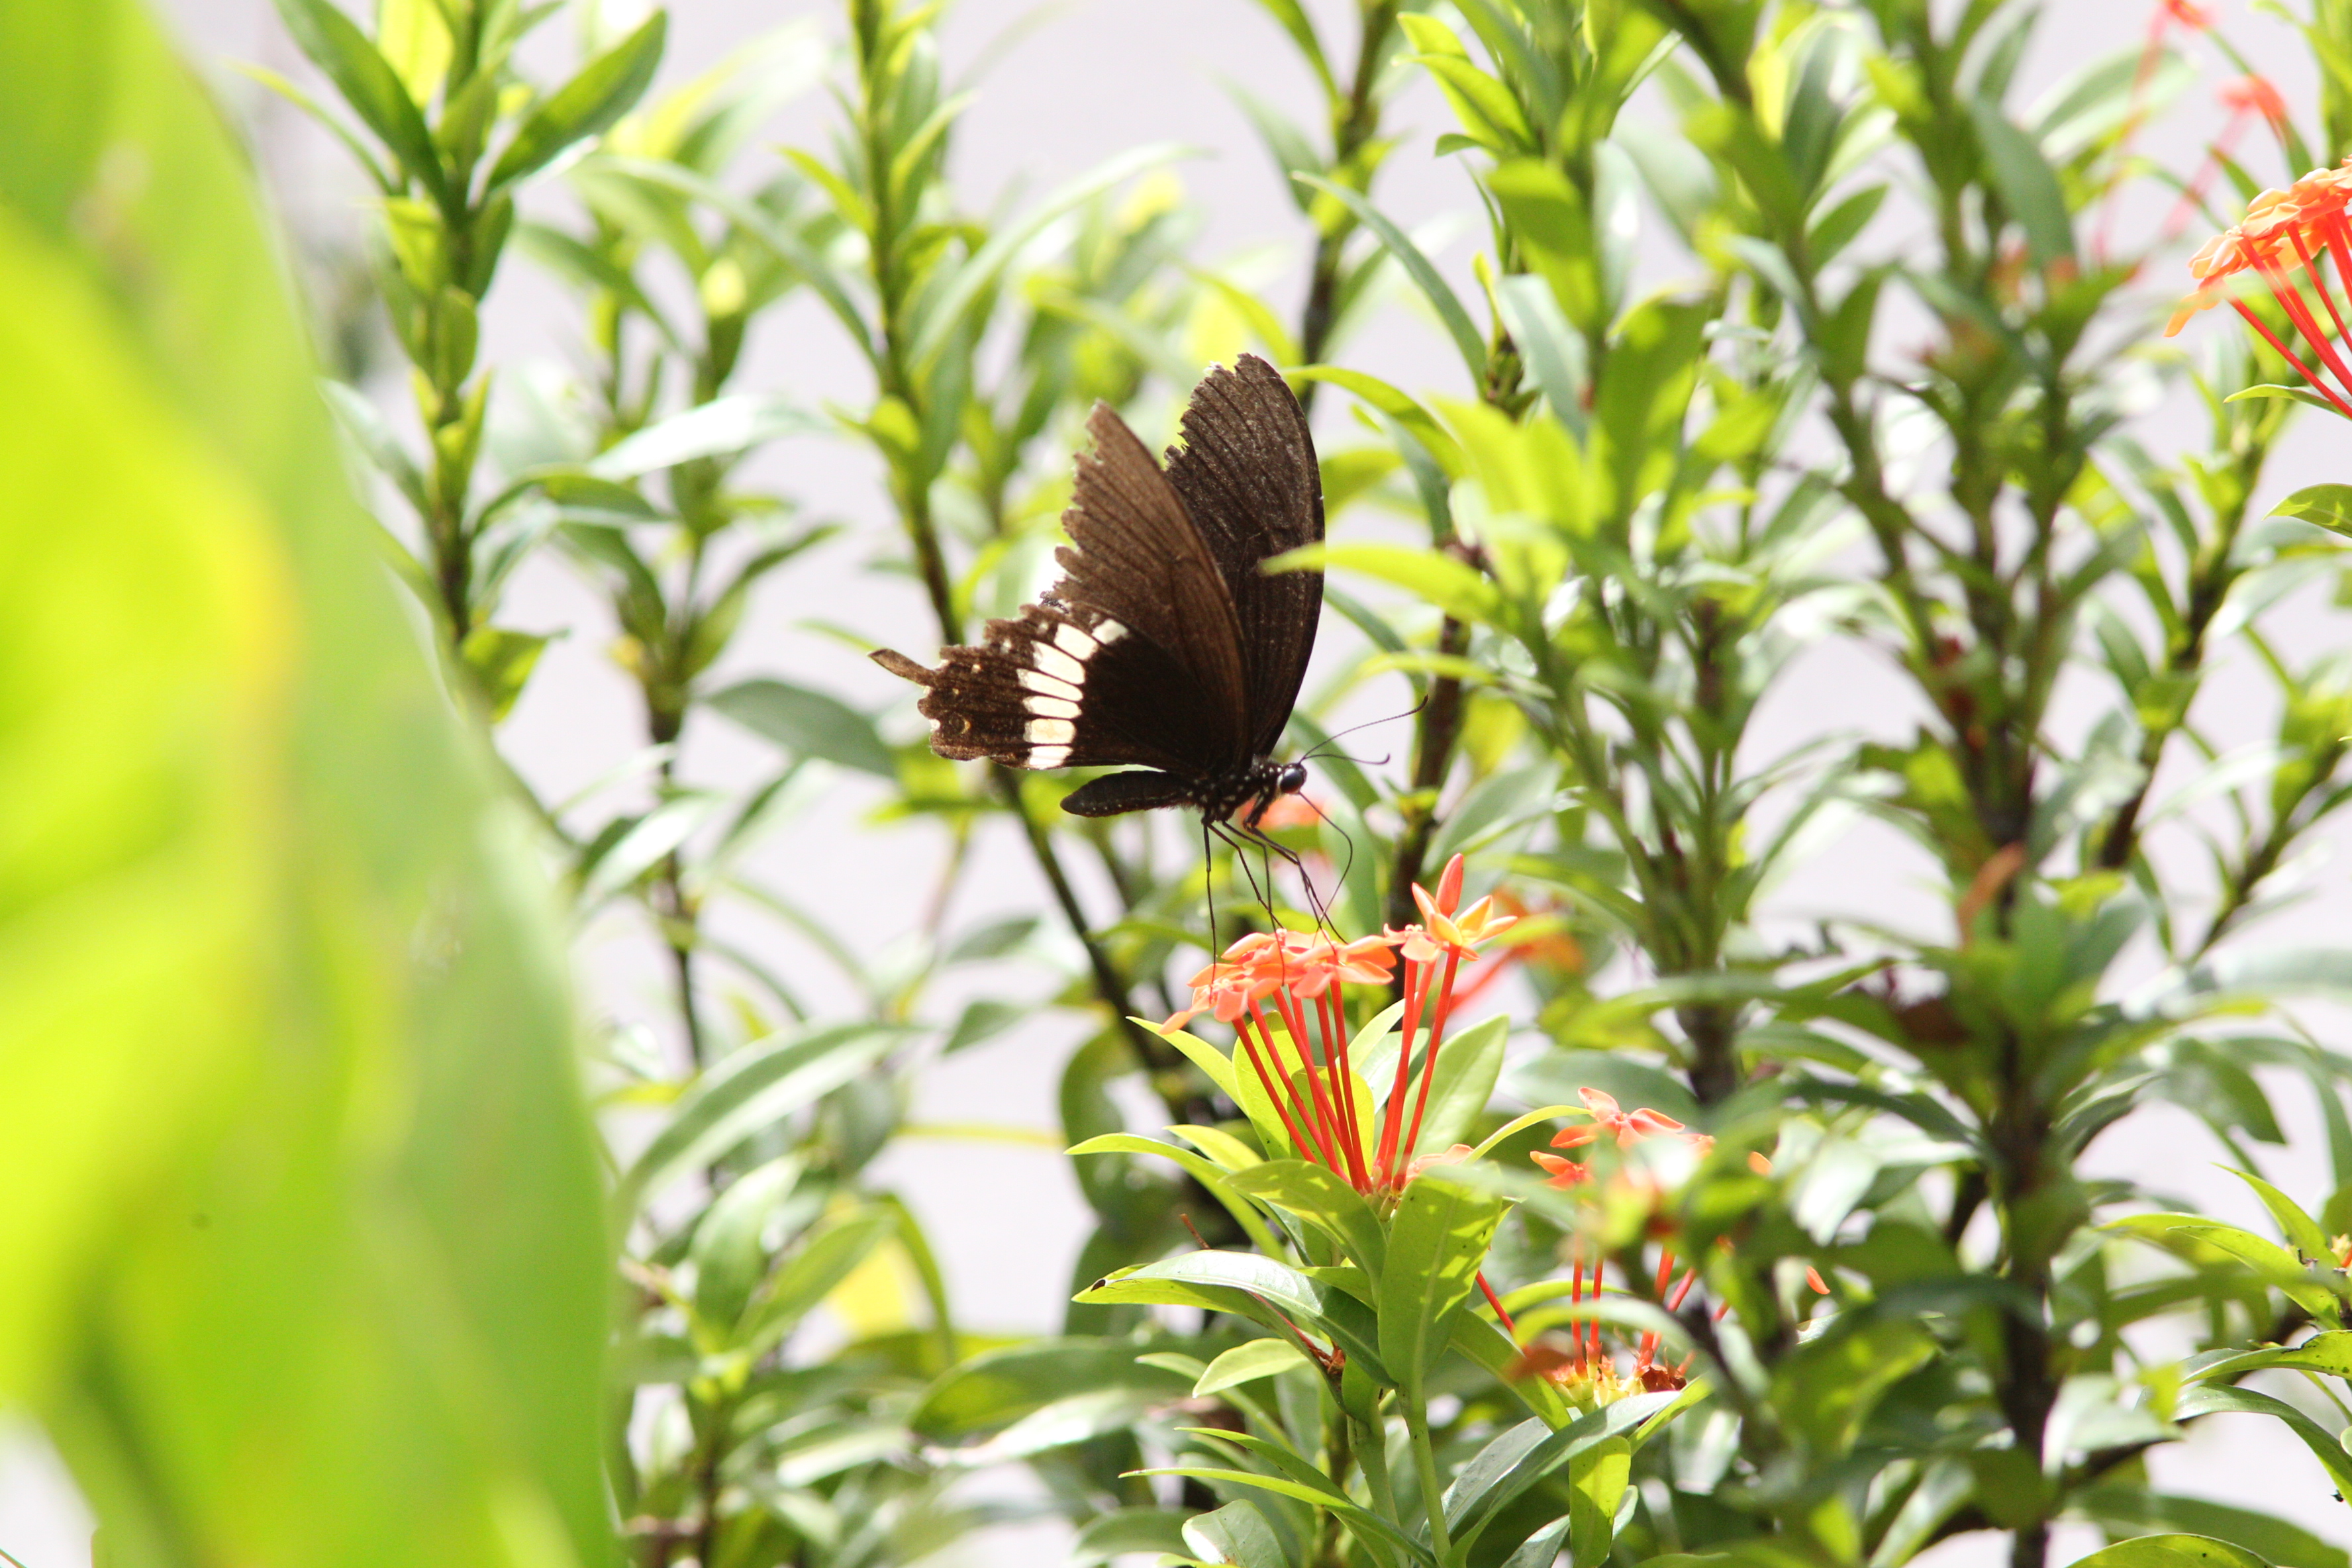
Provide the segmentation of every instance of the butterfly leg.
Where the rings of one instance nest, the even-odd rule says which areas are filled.
[[[1230,822],[1216,822],[1204,817],[1204,830],[1234,851],[1235,864],[1250,885],[1254,896],[1265,910],[1269,929],[1280,929],[1271,900],[1273,885],[1269,868],[1265,884],[1262,888],[1257,876],[1247,865],[1245,846],[1248,841]]]
[[[1306,899],[1316,920],[1318,928],[1336,945],[1345,945],[1328,917],[1328,905],[1314,887],[1311,875],[1301,857],[1269,836],[1252,820],[1244,820],[1234,831],[1248,842],[1258,844],[1265,858],[1269,888],[1272,883],[1270,866],[1273,858],[1280,858],[1298,875]]]

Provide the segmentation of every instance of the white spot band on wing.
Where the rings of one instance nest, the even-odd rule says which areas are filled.
[[[1075,726],[1069,720],[1062,718],[1039,718],[1029,721],[1025,727],[1024,738],[1033,745],[1056,745],[1066,747],[1075,739]]]
[[[1023,668],[1015,672],[1020,684],[1026,690],[1066,700],[1075,700],[1080,696],[1081,687],[1076,676],[1066,680],[1034,669]]]
[[[1076,702],[1049,696],[1031,695],[1024,699],[1024,710],[1043,720],[1075,720],[1079,714],[1079,706]]]
[[[1095,645],[1087,642],[1086,652],[1076,656],[1049,644],[1039,642],[1030,645],[1031,658],[1036,673],[1076,686],[1083,683],[1085,668],[1082,659],[1095,650]],[[1057,628],[1057,638],[1063,634]]]
[[[1061,767],[1066,763],[1070,752],[1070,748],[1066,746],[1034,747],[1029,754],[1026,765],[1033,769],[1050,769]]]

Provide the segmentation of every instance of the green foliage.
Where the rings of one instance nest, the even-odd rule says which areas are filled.
[[[0,111],[0,282],[13,304],[0,338],[5,447],[22,504],[9,510],[11,810],[9,1020],[0,1042],[0,1099],[21,1167],[5,1224],[16,1276],[0,1322],[0,1389],[45,1422],[100,1512],[111,1561],[166,1564],[242,1559],[348,1563],[606,1562],[612,1550],[596,1449],[608,1251],[551,921],[520,845],[378,580],[235,148],[151,23],[131,5],[11,6],[0,40],[16,88]]]
[[[2274,494],[2264,469],[2306,396],[2223,317],[2201,359],[2154,350],[2105,215],[2183,61],[2137,43],[2023,100],[2031,5],[1777,0],[1360,0],[1351,28],[1262,0],[1265,43],[1299,58],[1304,104],[1241,100],[1296,205],[1306,286],[1283,302],[1202,257],[1171,147],[1118,149],[1061,188],[1003,202],[960,188],[936,7],[856,0],[657,90],[667,21],[583,32],[577,65],[541,83],[517,52],[559,8],[488,0],[280,1],[320,90],[258,74],[327,127],[371,181],[370,284],[408,372],[415,420],[328,388],[439,660],[439,692],[368,584],[353,519],[221,139],[139,21],[110,4],[0,11],[0,193],[8,470],[17,477],[17,950],[0,1112],[35,1175],[1,1222],[21,1277],[0,1317],[0,1388],[46,1421],[104,1514],[110,1559],[602,1562],[725,1568],[910,1563],[1022,1511],[962,1489],[976,1470],[1020,1464],[1090,1563],[1129,1553],[1253,1568],[1901,1563],[1966,1530],[2007,1530],[2016,1568],[2039,1568],[2062,1520],[2105,1532],[2093,1563],[2337,1564],[2341,1552],[2263,1512],[2152,1491],[2143,1457],[2217,1412],[2272,1417],[2311,1455],[2310,1486],[2352,1489],[2343,1444],[2352,1141],[2344,1063],[2297,1004],[2345,995],[2352,952],[2271,942],[2352,785],[2352,667],[2276,632],[2296,594],[2345,575],[2346,487]],[[1098,398],[1156,437],[1201,362],[1255,344],[1318,412],[1330,540],[1271,565],[1328,573],[1324,659],[1292,739],[1315,743],[1390,675],[1418,705],[1396,766],[1317,758],[1317,823],[1272,829],[1316,884],[1188,837],[1066,816],[1055,778],[950,765],[822,668],[746,668],[742,628],[786,619],[862,647],[964,642],[1045,581],[1080,425]],[[1088,1223],[1063,1334],[1006,1342],[961,1324],[915,1210],[877,1174],[924,1068],[1055,1008],[1080,1020],[1057,1108]],[[535,560],[562,560],[603,602],[628,707],[583,718],[623,768],[574,800],[538,801],[515,736],[495,814],[445,710],[503,722],[567,629],[504,625],[504,589]],[[1150,1026],[1240,921],[1359,934],[1427,923],[1451,858],[1516,921],[1385,986],[1286,991],[1239,1042]],[[846,788],[939,860],[887,952],[754,853],[817,799]],[[611,1021],[589,1063],[609,1137],[603,1203],[529,879],[535,853],[582,928],[633,932],[669,991]],[[2159,1099],[2200,1118],[2277,1232],[2257,1235],[2082,1167],[2094,1139]],[[1433,88],[1477,239],[1466,273],[1381,202],[1397,91]],[[570,374],[485,363],[509,242],[576,302]],[[1759,721],[1822,647],[1901,682],[1901,719],[1832,713],[1780,756]],[[782,441],[837,443],[871,465],[879,507],[820,523],[758,463]],[[920,589],[919,625],[843,627],[813,602],[819,552],[845,545]],[[853,405],[757,383],[751,350],[783,321],[838,339],[872,381]],[[1461,369],[1410,390],[1352,353],[1353,331],[1394,298],[1430,319]],[[2275,128],[2289,174],[2347,140],[2347,16],[2322,0],[2299,19],[2320,70],[2320,134]],[[1928,889],[1925,916],[1776,903],[1782,882],[1826,855]],[[2330,1147],[2328,1191],[2294,1194],[2257,1173],[2282,1083],[2310,1090]],[[1017,839],[1052,905],[954,923],[990,839]],[[2204,406],[2203,450],[2151,450],[2139,415],[2169,384]],[[772,110],[824,80],[833,105],[822,145],[763,144]],[[697,740],[713,713],[758,746],[752,777],[718,776]],[[2210,675],[2231,658],[2270,687],[2258,744]]]

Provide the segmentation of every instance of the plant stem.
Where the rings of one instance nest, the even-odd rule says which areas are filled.
[[[1388,923],[1401,927],[1418,919],[1410,888],[1424,875],[1426,858],[1438,824],[1435,795],[1443,784],[1461,728],[1462,689],[1458,679],[1440,674],[1433,678],[1417,728],[1417,745],[1411,787],[1413,794],[1430,795],[1427,805],[1417,809],[1401,839],[1389,886]],[[1461,658],[1468,648],[1468,627],[1449,616],[1441,625],[1437,651],[1450,658]]]
[[[1329,167],[1335,178],[1340,177],[1379,131],[1381,107],[1375,94],[1389,35],[1396,26],[1398,0],[1372,0],[1360,7],[1358,57],[1346,96],[1333,101],[1333,155]],[[1357,226],[1344,214],[1318,237],[1298,339],[1301,363],[1321,363],[1337,321],[1337,300],[1345,246]],[[1311,413],[1319,383],[1307,382],[1297,392],[1303,411]]]
[[[1402,1524],[1387,1462],[1385,1434],[1379,1421],[1366,1422],[1349,1416],[1354,1447],[1376,1510],[1390,1521]]]
[[[1440,1563],[1444,1564],[1451,1554],[1450,1537],[1445,1526],[1443,1494],[1427,1426],[1423,1393],[1417,1378],[1412,1386],[1401,1391],[1401,1402],[1421,1489],[1421,1509],[1430,1530],[1431,1546]]]

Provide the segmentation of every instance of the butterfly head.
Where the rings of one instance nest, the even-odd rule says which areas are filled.
[[[1308,775],[1305,763],[1294,761],[1281,768],[1275,784],[1275,794],[1279,795],[1296,795],[1304,789]]]

